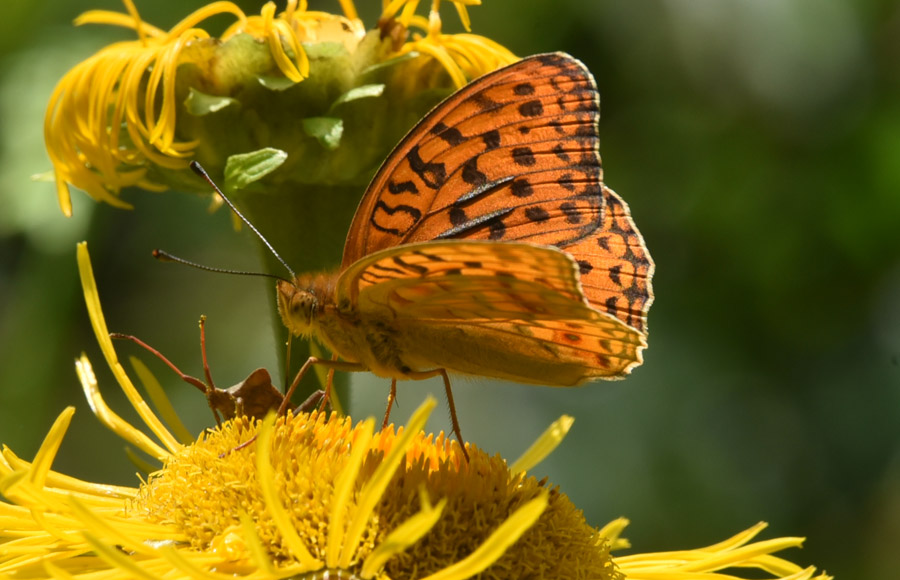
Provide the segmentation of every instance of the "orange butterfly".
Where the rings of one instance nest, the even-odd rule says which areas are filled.
[[[555,386],[573,386],[596,378],[617,379],[641,364],[646,341],[646,315],[653,298],[651,281],[654,265],[624,201],[603,184],[598,144],[599,99],[595,83],[585,65],[564,53],[532,56],[475,80],[438,105],[399,144],[379,170],[364,195],[350,227],[339,271],[302,275],[277,283],[278,308],[291,334],[316,338],[342,360],[310,359],[301,369],[290,390],[313,363],[350,371],[366,370],[392,380],[391,402],[397,380],[443,377],[457,438],[459,433],[447,372]]]

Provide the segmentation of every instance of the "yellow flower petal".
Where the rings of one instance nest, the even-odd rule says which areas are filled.
[[[402,552],[419,540],[436,524],[447,504],[446,498],[441,500],[436,506],[431,506],[426,492],[423,488],[420,494],[422,503],[421,511],[407,520],[388,535],[365,560],[359,575],[365,580],[373,578],[389,559],[395,555]]]
[[[405,455],[408,448],[412,443],[414,436],[423,429],[431,412],[436,405],[436,401],[430,396],[413,414],[408,422],[407,426],[390,451],[378,467],[368,482],[359,493],[358,507],[349,526],[344,542],[338,567],[345,568],[349,566],[364,528],[371,516],[376,504],[381,498],[394,473]],[[367,420],[374,423],[372,419]]]
[[[271,450],[272,436],[275,418],[274,414],[270,414],[262,424],[258,438],[257,467],[262,493],[270,513],[292,557],[298,561],[300,565],[309,569],[317,569],[323,564],[311,555],[294,527],[290,524],[290,516],[281,504],[281,500],[275,482],[277,475],[272,468],[271,459]]]
[[[177,440],[150,409],[130,380],[117,358],[102,311],[86,242],[77,245],[77,258],[83,291],[93,329],[109,366],[132,405],[146,424],[171,453],[181,447]],[[127,431],[131,441],[155,457],[162,459],[166,454],[155,444],[145,436],[139,437],[132,431]],[[82,357],[79,373],[86,392],[96,393],[96,381],[86,357]],[[110,412],[105,415],[111,421],[110,425],[115,425],[125,429],[122,422]],[[96,395],[89,400],[102,402],[102,398]]]
[[[548,503],[548,492],[544,489],[539,496],[519,508],[482,544],[470,555],[464,559],[434,574],[427,576],[424,580],[463,580],[483,571],[492,564],[516,541],[534,524],[547,507]]]
[[[550,425],[541,435],[510,467],[510,472],[517,473],[527,471],[532,469],[551,453],[562,441],[570,429],[574,422],[574,418],[564,414],[562,417]]]

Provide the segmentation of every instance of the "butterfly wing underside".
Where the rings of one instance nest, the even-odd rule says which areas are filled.
[[[357,262],[342,273],[336,285],[337,303],[359,315],[361,320],[388,320],[401,355],[414,366],[449,370],[518,381],[554,385],[573,385],[595,377],[615,378],[640,364],[644,338],[619,320],[596,310],[587,304],[578,281],[578,267],[572,258],[559,250],[527,244],[454,241],[411,244],[380,251]]]
[[[425,117],[401,142],[375,176],[353,219],[344,252],[343,269],[376,251],[406,243],[449,239],[519,241],[559,247],[572,255],[578,266],[585,296],[593,306],[617,318],[640,333],[646,333],[646,315],[652,300],[651,278],[654,266],[624,201],[604,184],[598,145],[599,96],[593,77],[581,62],[561,52],[530,57],[477,79],[456,92]]]

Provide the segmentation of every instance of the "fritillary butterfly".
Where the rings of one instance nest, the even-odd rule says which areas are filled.
[[[654,265],[624,201],[603,184],[598,144],[599,97],[593,77],[581,62],[564,53],[532,56],[477,79],[438,105],[401,141],[377,173],[363,197],[351,225],[339,271],[299,276],[277,284],[279,311],[291,334],[317,338],[342,361],[309,359],[291,388],[313,363],[351,371],[367,370],[392,380],[392,397],[397,380],[443,376],[457,438],[459,434],[447,372],[555,386],[574,386],[593,379],[619,379],[641,363],[646,341],[646,315],[653,298],[651,281]]]

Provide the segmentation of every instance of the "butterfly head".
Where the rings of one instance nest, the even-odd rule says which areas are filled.
[[[293,335],[300,336],[307,336],[312,333],[319,305],[319,301],[315,292],[291,282],[282,280],[277,283],[277,292],[278,308],[283,322]]]

